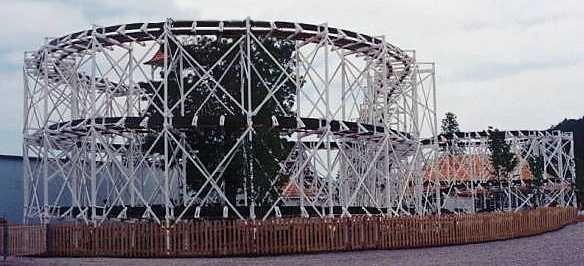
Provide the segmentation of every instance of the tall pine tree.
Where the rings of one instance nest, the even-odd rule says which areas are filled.
[[[488,132],[490,133],[489,137],[488,148],[490,152],[490,160],[494,173],[500,181],[502,178],[509,179],[511,174],[512,174],[518,163],[518,160],[516,156],[511,150],[511,145],[505,141],[505,132],[500,131],[496,129]]]
[[[458,123],[456,114],[455,114],[451,112],[447,112],[441,122],[441,125],[442,133],[448,135],[460,132],[459,123]]]
[[[463,153],[462,149],[458,145],[458,144],[454,139],[454,134],[460,132],[459,124],[457,120],[457,116],[451,112],[447,112],[441,122],[442,135],[447,139],[447,145],[443,149],[449,148],[451,154],[458,155]]]

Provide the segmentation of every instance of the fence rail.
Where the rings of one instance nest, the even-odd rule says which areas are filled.
[[[176,256],[181,257],[206,256],[264,255],[371,249],[392,249],[464,244],[506,239],[537,234],[557,229],[576,220],[576,208],[542,208],[512,213],[493,213],[465,215],[419,216],[392,218],[373,216],[356,216],[349,218],[285,218],[262,221],[243,221],[233,220],[199,221],[177,224],[167,229],[156,224],[132,223],[111,223],[95,227],[83,224],[16,225],[7,225],[0,232],[2,241],[0,251],[9,256],[101,256],[124,257],[159,257]]]

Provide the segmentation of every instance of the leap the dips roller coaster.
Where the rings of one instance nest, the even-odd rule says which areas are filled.
[[[372,36],[327,26],[275,21],[169,21],[127,24],[90,29],[48,40],[39,50],[25,53],[24,175],[24,218],[26,222],[79,221],[98,224],[110,220],[145,220],[169,224],[191,219],[263,219],[286,216],[348,216],[356,214],[394,216],[486,211],[495,209],[510,210],[539,206],[571,206],[575,201],[573,189],[574,171],[572,135],[568,133],[541,131],[510,131],[503,133],[520,160],[516,173],[504,180],[491,176],[488,165],[488,132],[462,133],[452,136],[440,136],[437,131],[434,64],[417,62],[413,51],[404,51],[391,44],[382,36]],[[534,186],[534,159],[541,162],[542,184]]]

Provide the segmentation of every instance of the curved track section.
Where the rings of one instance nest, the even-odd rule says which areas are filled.
[[[98,41],[101,47],[105,47],[127,43],[157,40],[166,30],[174,35],[211,35],[229,37],[239,37],[250,32],[258,36],[268,36],[283,39],[317,43],[322,40],[324,34],[331,38],[332,44],[342,49],[363,53],[372,56],[376,56],[382,48],[387,49],[387,53],[398,61],[402,62],[405,67],[409,69],[414,61],[402,50],[384,41],[383,39],[352,31],[330,27],[325,24],[319,25],[278,21],[271,22],[246,20],[240,21],[220,21],[209,20],[205,21],[179,21],[148,23],[132,23],[91,29],[70,34],[51,40],[47,45],[49,53],[59,55],[63,58],[72,54],[90,50],[94,40]],[[43,54],[39,51],[38,55]]]

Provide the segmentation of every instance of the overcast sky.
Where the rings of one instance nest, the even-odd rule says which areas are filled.
[[[449,111],[456,113],[463,130],[481,130],[493,126],[503,129],[544,129],[564,118],[575,118],[584,116],[584,107],[581,103],[584,96],[584,1],[540,1],[536,0],[490,1],[405,1],[401,0],[355,1],[321,0],[315,1],[283,0],[273,1],[197,0],[124,1],[118,0],[80,1],[66,0],[52,1],[1,0],[0,17],[3,26],[0,30],[0,154],[21,154],[22,96],[22,60],[24,51],[39,48],[45,36],[53,37],[88,28],[93,24],[106,26],[123,23],[161,21],[168,17],[179,19],[243,19],[248,16],[257,20],[285,20],[310,23],[328,22],[332,26],[375,35],[386,35],[390,42],[404,49],[416,49],[419,60],[437,62],[437,87],[439,114]]]

